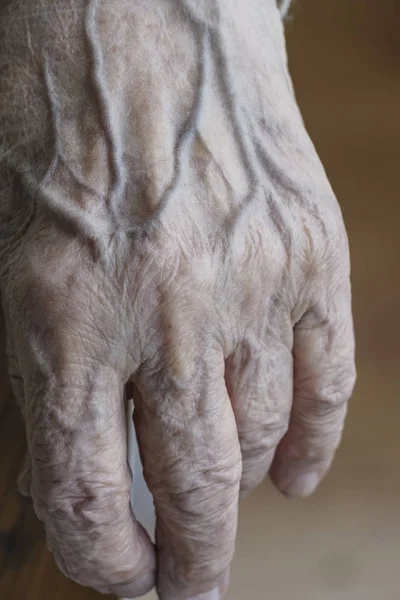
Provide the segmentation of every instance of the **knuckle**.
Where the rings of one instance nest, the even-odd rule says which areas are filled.
[[[115,524],[120,520],[123,507],[129,502],[129,491],[118,489],[100,484],[78,482],[72,483],[67,481],[54,484],[46,482],[34,483],[34,494],[36,507],[51,527],[56,529],[60,526],[60,533],[62,533],[63,524],[67,523],[71,534],[75,532],[79,535],[82,528],[94,527],[98,528],[109,523],[111,519]]]
[[[207,580],[213,580],[222,574],[232,559],[236,529],[236,518],[241,474],[242,473],[240,455],[231,459],[227,462],[221,461],[197,473],[192,473],[186,466],[182,473],[184,477],[180,478],[179,473],[162,482],[162,489],[157,489],[154,495],[158,508],[157,535],[162,547],[169,544],[175,538],[172,580],[192,585],[202,584]],[[180,484],[176,485],[179,478]]]
[[[295,390],[296,396],[299,400],[301,405],[300,411],[305,415],[313,415],[317,416],[331,413],[347,404],[352,394],[356,380],[356,369],[353,359],[338,367],[336,366],[329,369],[327,366],[321,375],[316,374],[306,379],[299,378]]]
[[[239,432],[240,443],[243,457],[247,460],[256,459],[260,456],[263,457],[274,450],[286,432],[288,427],[289,418],[289,414],[279,415],[274,425],[269,421],[264,424],[260,423],[250,429],[248,428]]]
[[[325,406],[338,407],[338,408],[347,403],[352,394],[356,380],[356,370],[354,364],[349,364],[339,372],[331,383],[321,386],[317,395],[319,399]]]
[[[132,527],[129,510],[129,492],[107,488],[100,484],[82,485],[80,490],[66,482],[38,494],[38,486],[34,485],[34,495],[35,509],[38,515],[44,522],[49,547],[54,553],[57,564],[66,576],[81,584],[93,586],[114,585],[123,580],[130,580],[140,566],[136,560],[132,563],[132,556],[130,552],[120,550],[127,547],[126,538]]]

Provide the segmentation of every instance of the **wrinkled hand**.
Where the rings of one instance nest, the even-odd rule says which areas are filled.
[[[276,486],[287,495],[310,495],[328,470],[340,439],[354,372],[348,245],[340,211],[299,115],[287,72],[282,27],[274,1],[213,2],[214,11],[189,0],[116,2],[112,15],[104,2],[77,2],[69,10],[62,1],[10,2],[0,9],[0,257],[2,296],[8,327],[10,371],[25,420],[30,461],[24,478],[59,566],[71,578],[104,592],[136,597],[154,586],[156,570],[158,593],[163,600],[218,599],[225,592],[235,539],[239,495],[251,491],[269,473]],[[158,509],[156,549],[133,517],[129,502],[131,479],[127,462],[123,389],[128,380],[134,389],[136,425],[146,479]]]

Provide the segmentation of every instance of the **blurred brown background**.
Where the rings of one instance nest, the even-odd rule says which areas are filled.
[[[353,263],[354,307],[358,345],[359,381],[350,409],[344,441],[330,475],[315,496],[307,501],[295,502],[283,499],[267,483],[243,504],[231,592],[227,599],[304,600],[391,600],[399,599],[400,543],[400,268],[400,0],[297,0],[287,27],[288,47],[292,72],[299,101],[307,126],[321,156],[342,206],[349,233]],[[23,452],[23,435],[18,413],[10,401],[10,389],[4,374],[4,360],[0,359],[1,378],[0,383],[0,600],[94,600],[98,595],[66,581],[56,569],[43,543],[41,528],[34,519],[30,505],[19,498],[15,491],[15,482]]]

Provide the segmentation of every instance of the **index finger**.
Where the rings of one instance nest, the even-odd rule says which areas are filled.
[[[142,595],[153,587],[155,580],[155,559],[153,547],[147,535],[133,516],[130,506],[131,474],[127,463],[126,424],[123,397],[123,380],[112,359],[95,344],[80,330],[70,328],[66,331],[56,332],[46,348],[30,350],[31,360],[25,362],[23,372],[25,388],[24,409],[28,446],[32,464],[31,492],[37,514],[44,522],[48,543],[61,570],[70,578],[83,585],[89,586],[103,593],[112,593],[118,596],[135,597]]]

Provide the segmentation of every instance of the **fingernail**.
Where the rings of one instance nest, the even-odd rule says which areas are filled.
[[[219,587],[215,588],[209,592],[197,595],[188,599],[189,600],[221,600],[220,592],[219,591]]]
[[[30,498],[31,494],[30,493],[30,480],[31,479],[24,475],[18,478],[17,483],[17,489],[19,493],[23,496],[27,498]]]
[[[230,581],[230,567],[228,567],[223,575],[221,582],[219,586],[220,594],[221,597],[224,598],[227,591],[229,587]]]
[[[140,576],[129,582],[113,586],[112,591],[113,594],[119,597],[133,598],[142,596],[148,592],[154,587],[155,583],[155,572],[152,571],[144,575]]]
[[[291,496],[306,497],[312,494],[315,490],[319,482],[319,477],[317,473],[313,472],[297,477],[293,481],[284,486],[283,492]]]

